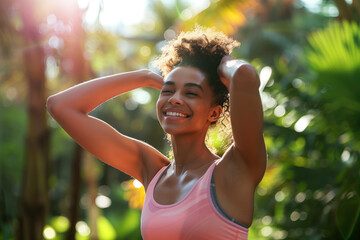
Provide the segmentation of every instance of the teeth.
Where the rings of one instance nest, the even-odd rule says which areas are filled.
[[[166,115],[169,116],[175,116],[182,117],[186,117],[186,115],[181,113],[175,112],[166,112]]]

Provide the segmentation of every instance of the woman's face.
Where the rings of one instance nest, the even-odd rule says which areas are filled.
[[[209,85],[205,74],[198,69],[193,67],[176,67],[165,79],[157,104],[157,114],[160,123],[165,132],[173,135],[180,134],[192,133],[201,131],[206,133],[207,129],[211,122],[216,121],[222,110],[221,106],[214,106],[214,98],[212,90]]]

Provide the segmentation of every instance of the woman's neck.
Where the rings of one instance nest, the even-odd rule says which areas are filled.
[[[181,174],[188,170],[200,168],[211,163],[216,159],[219,158],[209,150],[206,145],[204,140],[205,136],[188,136],[190,135],[182,136],[175,136],[171,135],[171,140],[174,156],[174,163],[176,174]]]

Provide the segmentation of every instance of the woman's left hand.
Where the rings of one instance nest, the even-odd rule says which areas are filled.
[[[220,79],[222,82],[227,88],[230,92],[230,83],[233,79],[234,75],[238,73],[240,68],[244,69],[244,71],[249,70],[257,75],[257,74],[255,70],[252,65],[242,60],[236,59],[229,55],[227,55],[222,58],[218,68],[218,72]],[[244,68],[241,67],[244,66],[248,66]]]
[[[227,55],[223,57],[219,65],[218,69],[218,73],[221,81],[226,87],[229,91],[230,82],[229,81],[229,76],[227,76],[226,71],[227,66],[232,63],[229,63],[235,59],[230,55]]]

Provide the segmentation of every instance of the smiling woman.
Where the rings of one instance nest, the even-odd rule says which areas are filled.
[[[182,33],[162,49],[164,53],[155,61],[162,71],[163,77],[148,70],[142,70],[117,74],[85,82],[50,97],[47,102],[49,112],[68,133],[82,146],[102,161],[132,176],[144,185],[146,192],[141,221],[141,231],[144,240],[179,239],[247,239],[248,229],[252,221],[254,205],[254,191],[263,176],[266,164],[266,153],[262,131],[262,106],[259,94],[260,81],[256,72],[251,65],[243,61],[234,59],[229,55],[238,42],[213,29],[198,28],[193,31]],[[158,119],[165,133],[169,134],[174,157],[173,162],[148,144],[126,136],[120,133],[103,121],[88,115],[95,107],[120,94],[142,87],[150,87],[160,90],[157,106]],[[217,122],[225,109],[229,109],[234,142],[221,157],[211,152],[205,144],[205,139],[209,126]]]

